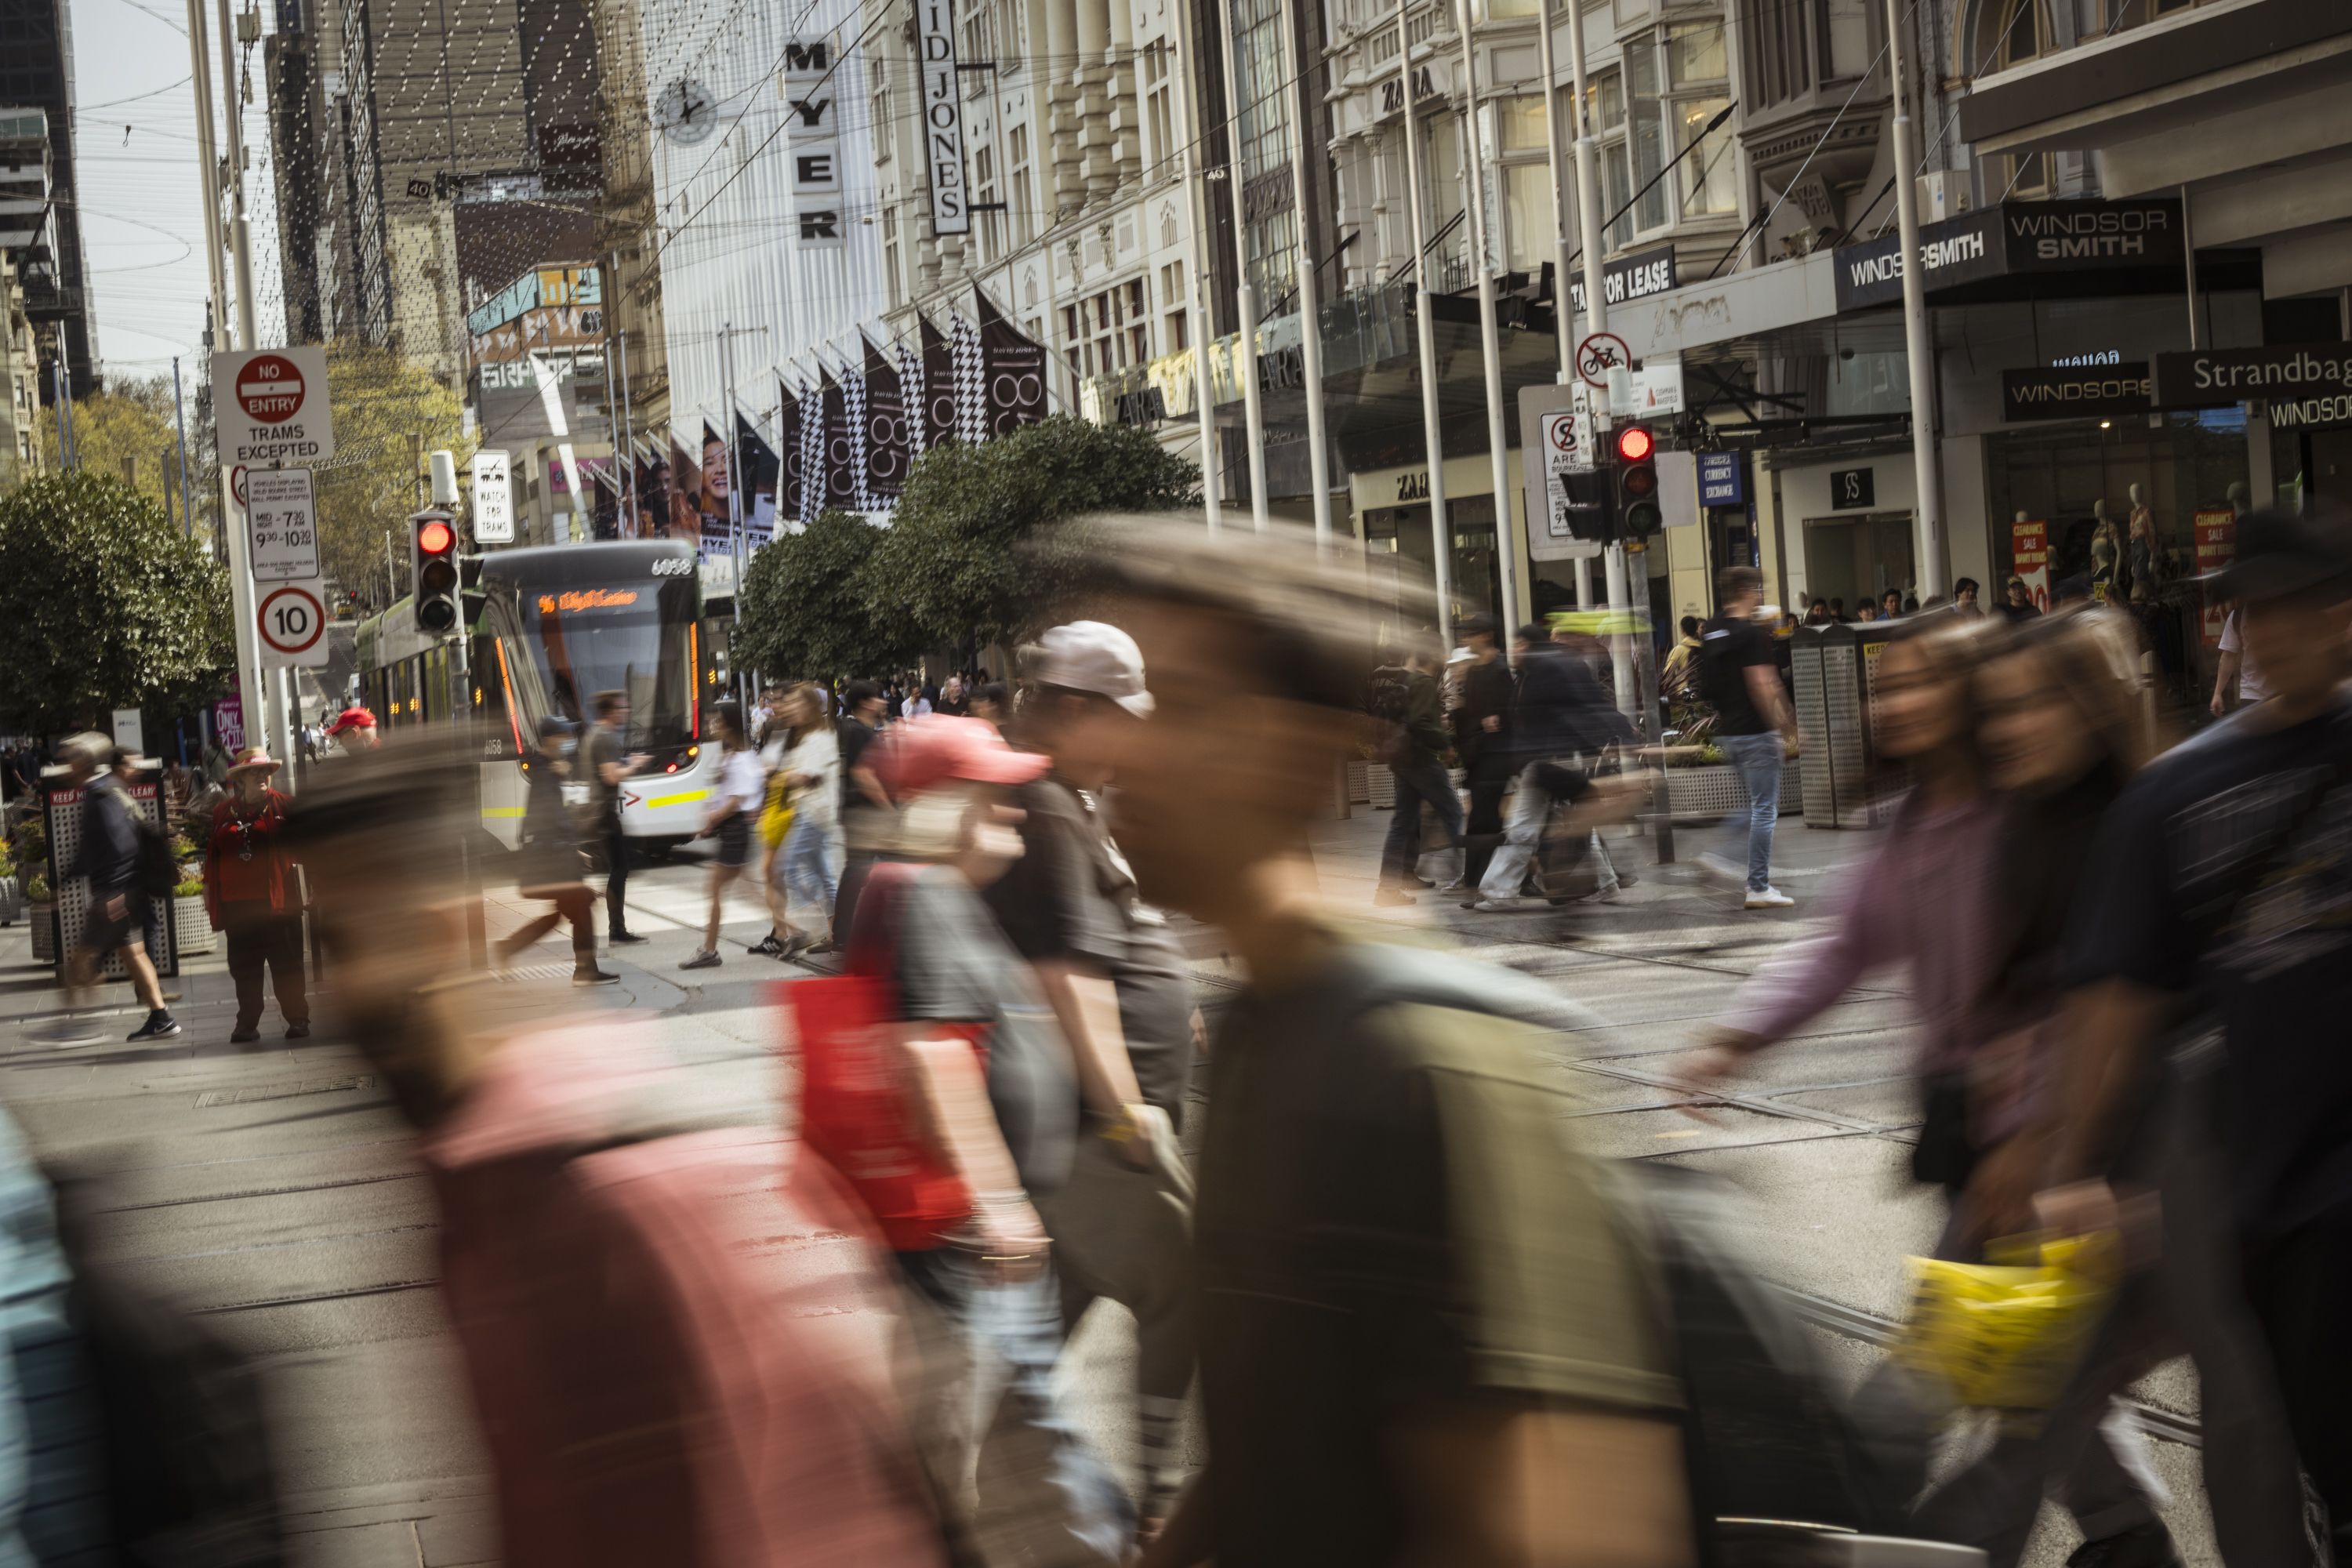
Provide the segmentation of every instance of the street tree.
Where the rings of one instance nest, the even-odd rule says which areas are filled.
[[[1200,470],[1136,426],[1098,425],[1069,416],[1056,416],[976,446],[950,442],[922,455],[912,466],[895,516],[861,574],[860,585],[870,614],[899,640],[919,645],[1016,642],[1054,624],[1077,584],[1074,548],[1032,546],[1041,528],[1091,512],[1161,510],[1197,503]]]
[[[821,679],[880,674],[909,661],[915,650],[903,640],[898,618],[875,616],[867,597],[866,569],[887,531],[877,529],[851,511],[825,510],[799,533],[780,531],[753,558],[745,574],[740,625],[730,647],[730,663],[769,678]]]
[[[70,410],[75,466],[85,472],[129,479],[139,494],[154,501],[178,520],[181,500],[178,431],[170,377],[144,379],[113,378],[108,390],[77,400]],[[38,429],[44,473],[63,472],[58,422],[54,407],[33,421]],[[203,518],[208,452],[192,451],[189,489]],[[198,447],[196,423],[191,409],[190,446]]]
[[[410,437],[422,451],[451,448],[463,468],[474,446],[464,438],[462,405],[457,394],[425,369],[393,351],[350,337],[327,343],[330,403],[337,446],[336,457],[315,471],[322,571],[341,586],[360,591],[368,605],[380,608],[405,594],[405,518],[425,504]]]
[[[223,693],[235,658],[228,577],[201,538],[189,538],[151,500],[116,477],[85,470],[33,479],[0,499],[0,720],[38,734],[96,726],[115,709],[154,706],[181,710]]]

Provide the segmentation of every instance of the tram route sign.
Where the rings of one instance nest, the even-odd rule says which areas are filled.
[[[252,574],[257,584],[289,581],[315,582],[320,575],[313,479],[308,468],[255,468],[241,471],[243,498],[247,508]]]
[[[217,446],[223,462],[257,468],[275,463],[321,463],[334,457],[335,444],[331,417],[325,348],[310,346],[215,353],[212,361]]]
[[[325,633],[327,616],[320,594],[315,584],[289,582],[256,591],[256,623],[261,667],[323,667],[329,661],[329,645]]]

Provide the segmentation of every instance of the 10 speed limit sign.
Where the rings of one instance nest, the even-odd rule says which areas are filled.
[[[262,667],[323,667],[328,663],[327,615],[317,586],[310,583],[286,583],[257,588],[257,640]]]

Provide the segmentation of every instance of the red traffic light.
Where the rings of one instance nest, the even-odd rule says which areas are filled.
[[[1654,438],[1644,426],[1634,425],[1626,426],[1618,432],[1616,442],[1617,455],[1622,461],[1632,463],[1646,461],[1652,457],[1654,447]]]
[[[449,524],[437,519],[425,521],[420,526],[416,536],[418,550],[426,554],[440,554],[448,551],[454,543],[454,533]]]

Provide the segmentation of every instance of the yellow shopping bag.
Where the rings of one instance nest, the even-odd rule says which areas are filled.
[[[759,822],[763,842],[771,850],[782,845],[789,833],[793,813],[793,805],[786,771],[780,769],[769,779],[765,804]]]
[[[2120,1266],[2119,1237],[2108,1230],[2075,1237],[2020,1237],[1994,1242],[1986,1248],[1991,1262],[1972,1265],[1912,1257],[1915,1293],[1911,1315],[1893,1351],[1898,1362],[1947,1385],[1957,1404],[2020,1411],[2047,1409],[2063,1391],[2110,1301]]]

